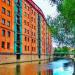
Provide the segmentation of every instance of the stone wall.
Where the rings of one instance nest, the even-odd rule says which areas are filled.
[[[35,61],[33,62],[40,61],[44,61],[44,62],[49,60],[45,60],[49,58],[46,58],[45,54],[44,56],[43,54],[39,60],[38,55],[21,55],[21,56],[20,60],[16,60],[16,55],[0,55],[0,64],[6,63],[10,63],[21,62],[31,62]]]

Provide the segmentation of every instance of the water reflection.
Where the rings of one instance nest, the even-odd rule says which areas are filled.
[[[74,66],[73,62],[72,62],[69,60],[60,60],[53,62],[49,64],[49,70],[50,68],[53,69],[53,75],[67,75],[65,74],[69,75],[73,75],[74,70]]]
[[[21,75],[21,74],[20,71],[21,73],[20,68],[20,64],[17,64],[16,67],[16,74],[14,75]]]
[[[63,68],[64,67],[57,67],[59,64],[58,62],[58,65],[56,64],[53,66],[57,66],[51,70],[50,68],[51,68],[50,64],[51,65],[50,63],[49,65],[44,63],[41,64],[32,62],[33,63],[30,62],[29,64],[28,62],[26,63],[12,64],[6,65],[8,64],[4,65],[0,65],[0,75],[67,75],[65,74],[69,75],[73,75],[72,74],[75,75],[75,74],[73,74],[73,68],[72,67],[74,66],[71,65],[67,67]],[[59,65],[61,66],[61,64]],[[48,65],[48,67],[46,66]]]

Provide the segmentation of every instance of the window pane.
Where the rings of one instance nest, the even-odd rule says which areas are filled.
[[[7,49],[10,49],[10,43],[7,43]]]
[[[10,0],[7,0],[7,4],[10,5]]]
[[[2,24],[5,24],[5,20],[6,19],[2,18]]]
[[[10,11],[7,11],[7,16],[10,16]]]
[[[10,21],[7,21],[7,26],[10,27]]]
[[[26,44],[25,46],[25,52],[26,50]]]
[[[5,48],[5,42],[2,42],[2,48]]]
[[[24,8],[26,8],[26,4],[25,3]]]
[[[10,31],[8,31],[7,34],[8,37],[10,37]]]
[[[5,13],[5,9],[6,8],[2,7],[2,13],[6,14]]]
[[[5,36],[5,30],[2,30],[2,36]]]

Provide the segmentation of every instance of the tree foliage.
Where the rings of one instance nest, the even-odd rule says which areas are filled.
[[[69,48],[65,46],[61,47],[55,48],[54,53],[60,55],[60,54],[64,56],[64,55],[68,55],[69,51]]]
[[[63,0],[61,4],[58,5],[58,9],[65,18],[72,23],[74,23],[75,25],[75,0]]]
[[[53,3],[57,4],[58,10],[60,13],[60,15],[54,20],[50,22],[51,24],[50,23],[52,32],[54,38],[56,38],[58,40],[59,44],[62,43],[67,45],[71,47],[74,47],[75,49],[75,0],[50,0],[54,2]]]

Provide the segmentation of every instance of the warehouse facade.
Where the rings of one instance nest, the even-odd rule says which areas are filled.
[[[31,0],[0,0],[1,5],[0,6],[0,22],[1,20],[0,25],[0,55],[2,59],[3,57],[3,60],[1,60],[0,58],[1,62],[5,62],[18,61],[15,59],[18,59],[22,61],[29,61],[42,59],[46,59],[46,55],[51,53],[52,49],[51,46],[52,48],[51,42],[52,44],[51,40],[51,36],[50,31],[47,30],[47,26],[45,17],[41,9]]]

